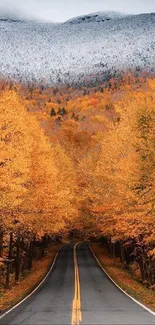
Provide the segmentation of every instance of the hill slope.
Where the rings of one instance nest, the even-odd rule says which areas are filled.
[[[84,23],[101,22],[107,22],[107,21],[121,18],[125,17],[125,14],[123,14],[116,12],[95,12],[97,13],[92,13],[90,14],[77,17],[71,19],[66,22],[65,24],[79,24]]]
[[[23,81],[42,82],[51,84],[67,82],[76,82],[84,79],[89,75],[89,79],[95,77],[102,78],[120,71],[125,71],[130,69],[153,71],[155,66],[155,57],[154,53],[155,47],[155,14],[147,14],[123,17],[119,16],[112,19],[104,21],[97,21],[97,17],[93,18],[91,13],[92,21],[89,23],[70,23],[71,21],[61,24],[52,24],[23,21],[0,20],[0,71],[1,77],[7,77]],[[97,16],[103,19],[104,14]]]

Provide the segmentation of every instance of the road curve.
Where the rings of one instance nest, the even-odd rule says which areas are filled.
[[[133,301],[115,286],[109,279],[100,267],[91,252],[87,244],[79,244],[77,248],[77,257],[79,269],[81,292],[82,318],[82,324],[97,325],[138,325],[144,325],[155,324],[155,316],[150,313],[141,307]]]
[[[62,248],[58,256],[55,264],[51,272],[42,286],[29,298],[22,304],[0,320],[0,325],[7,325],[11,324],[18,325],[91,325],[155,325],[155,316],[148,312],[133,301],[117,288],[108,278],[99,266],[91,252],[87,243],[80,243],[73,250],[73,245],[68,245]]]

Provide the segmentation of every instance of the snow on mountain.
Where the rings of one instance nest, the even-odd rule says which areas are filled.
[[[7,14],[3,13],[4,14],[0,13],[0,23],[2,21],[6,22],[4,21],[15,22],[19,21],[21,20],[17,19],[17,17]]]
[[[0,20],[0,76],[24,81],[41,82],[52,84],[68,82],[76,82],[90,76],[97,76],[97,78],[102,78],[108,74],[114,74],[119,71],[133,70],[154,71],[155,63],[155,14],[148,14],[120,17],[115,14],[113,19],[108,20],[105,22],[94,20],[87,24],[71,24],[69,23],[57,24],[30,22],[26,21],[14,22],[10,20]],[[99,17],[105,17],[106,15],[100,13]]]
[[[122,18],[126,16],[128,16],[127,15],[117,12],[98,12],[94,13],[77,17],[71,19],[65,22],[65,24],[79,24],[83,23],[100,22],[106,22],[113,19],[113,20],[116,19]]]

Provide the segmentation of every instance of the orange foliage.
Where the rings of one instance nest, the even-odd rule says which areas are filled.
[[[154,241],[155,231],[153,221],[155,192],[154,194],[155,166],[154,117],[155,79],[135,79],[132,75],[127,75],[118,82],[114,79],[110,81],[108,88],[105,84],[89,89],[85,88],[79,89],[66,88],[58,89],[33,89],[16,86],[15,91],[5,92],[1,97],[0,107],[3,112],[3,120],[1,126],[2,135],[5,140],[2,141],[2,156],[1,161],[2,177],[1,182],[2,194],[1,207],[2,215],[1,222],[4,228],[8,222],[9,227],[21,228],[25,226],[40,235],[47,232],[59,232],[67,226],[69,230],[73,228],[87,229],[88,233],[101,234],[122,239],[130,237],[138,237],[141,233],[149,243]],[[17,218],[18,222],[14,227],[12,222],[13,218]],[[7,210],[7,219],[3,220]],[[11,136],[16,133],[16,137]]]

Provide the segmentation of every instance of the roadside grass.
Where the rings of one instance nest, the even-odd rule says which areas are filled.
[[[93,243],[92,242],[91,247],[96,256],[105,270],[109,275],[116,283],[118,285],[127,293],[153,311],[155,311],[155,291],[152,290],[144,286],[137,277],[133,275],[131,271],[123,267],[121,263],[118,258],[111,258],[108,253],[101,244],[97,243]]]
[[[40,260],[36,260],[33,262],[33,266],[32,271],[27,271],[17,284],[14,283],[14,284],[11,288],[6,290],[2,289],[1,288],[0,297],[0,314],[9,308],[10,308],[19,302],[29,294],[36,288],[46,275],[48,272],[61,245],[57,244],[58,245],[50,246],[50,247],[47,253],[47,256]]]

